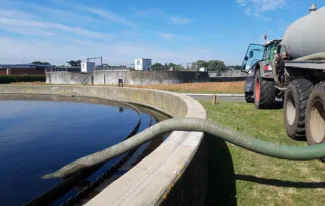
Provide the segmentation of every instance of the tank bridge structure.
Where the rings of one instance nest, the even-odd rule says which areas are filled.
[[[169,92],[146,89],[93,86],[77,86],[67,85],[63,86],[46,85],[42,86],[30,85],[0,85],[0,94],[43,94],[72,96],[82,96],[120,101],[127,104],[138,105],[151,108],[169,115],[170,119],[158,123],[135,135],[131,134],[126,140],[116,145],[78,159],[67,165],[62,165],[58,170],[40,177],[44,180],[54,178],[67,178],[74,182],[73,178],[79,177],[100,166],[112,158],[123,155],[128,155],[134,149],[161,134],[169,134],[164,142],[125,174],[83,204],[88,206],[113,205],[127,206],[140,205],[204,205],[206,199],[208,178],[216,174],[208,174],[208,168],[209,164],[217,164],[218,159],[207,159],[207,153],[210,139],[220,139],[257,153],[277,158],[296,160],[307,160],[318,159],[325,156],[325,145],[321,144],[309,146],[292,146],[278,145],[260,140],[256,138],[238,132],[214,122],[207,120],[206,112],[201,104],[190,97],[179,94]],[[74,205],[78,203],[78,198],[98,185],[95,181],[75,197],[70,199],[65,205]],[[105,175],[96,179],[99,182],[106,177]],[[46,200],[51,197],[42,197]]]

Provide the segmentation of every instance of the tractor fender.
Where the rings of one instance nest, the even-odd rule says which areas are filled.
[[[268,61],[260,61],[256,66],[256,67],[254,74],[255,77],[255,74],[258,69],[260,70],[260,74],[262,78],[269,79],[273,79],[272,66]]]

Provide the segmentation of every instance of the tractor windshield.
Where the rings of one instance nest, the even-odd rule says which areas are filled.
[[[254,65],[259,61],[263,59],[264,52],[265,48],[264,45],[258,44],[250,44],[250,45],[245,56],[242,67],[242,71],[245,72],[250,72]]]

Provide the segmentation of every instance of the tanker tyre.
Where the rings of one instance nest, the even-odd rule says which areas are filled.
[[[255,107],[258,109],[269,109],[273,107],[275,103],[276,94],[276,90],[274,81],[265,79],[262,78],[260,74],[260,70],[257,70],[255,74],[254,81],[254,97]]]
[[[316,84],[309,97],[307,102],[306,113],[306,134],[308,145],[311,145],[325,143],[325,88],[325,82],[321,82],[317,84]],[[320,160],[325,163],[325,157]]]
[[[289,84],[284,95],[283,114],[284,123],[287,135],[291,138],[295,140],[302,141],[306,141],[305,118],[305,112],[308,98],[312,91],[313,85],[309,80],[303,79],[296,79],[289,83]]]

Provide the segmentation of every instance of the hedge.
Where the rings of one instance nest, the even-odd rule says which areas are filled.
[[[39,81],[44,82],[46,81],[46,79],[45,75],[0,75],[0,84],[3,84],[15,82],[35,82]]]

